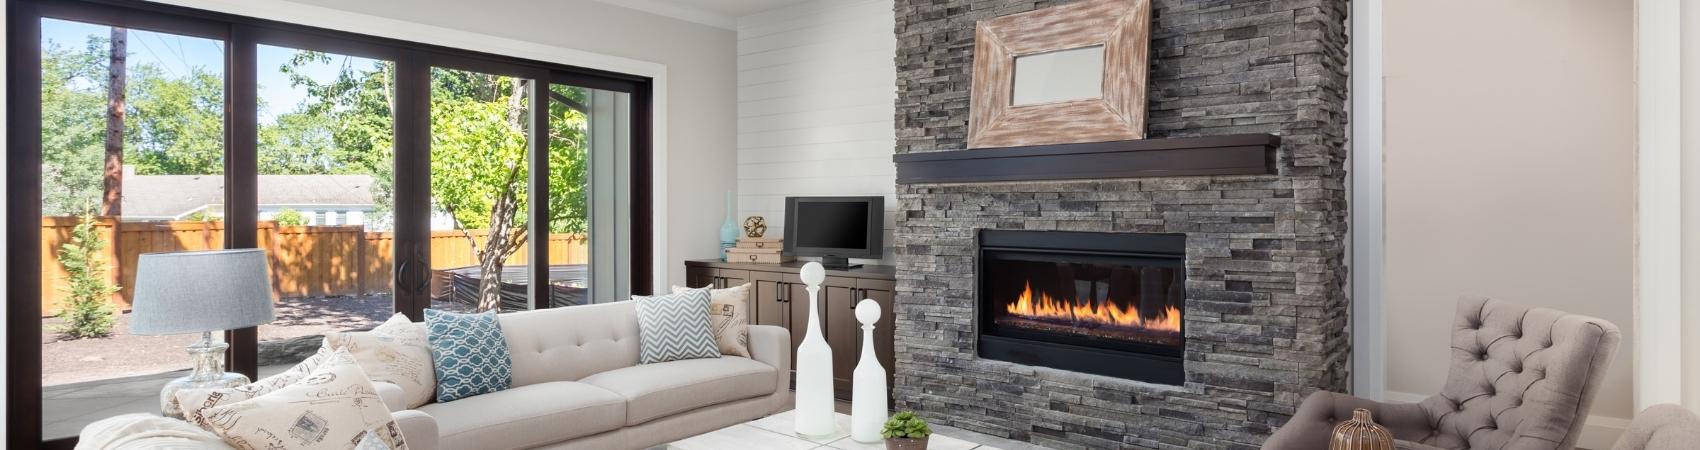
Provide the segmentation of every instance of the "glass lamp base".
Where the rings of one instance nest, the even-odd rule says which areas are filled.
[[[175,379],[167,383],[160,392],[160,403],[163,416],[186,420],[183,410],[176,397],[176,393],[181,390],[200,389],[230,388],[239,387],[250,383],[249,379],[244,374],[226,372],[217,374],[207,380],[196,379],[193,374]]]
[[[176,397],[176,393],[182,390],[195,389],[229,388],[242,386],[250,383],[249,378],[242,374],[224,372],[223,359],[224,352],[228,347],[226,343],[212,341],[210,332],[204,332],[201,340],[190,345],[187,349],[194,361],[194,369],[189,375],[172,380],[165,385],[160,393],[161,414],[167,417],[185,419],[182,408]]]

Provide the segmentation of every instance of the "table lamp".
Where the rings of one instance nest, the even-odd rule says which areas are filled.
[[[259,249],[233,249],[228,250],[141,254],[138,261],[130,324],[131,333],[141,335],[168,335],[201,333],[202,338],[186,348],[194,361],[191,374],[168,382],[160,393],[162,415],[169,417],[183,417],[175,395],[178,390],[242,386],[251,382],[245,375],[224,372],[223,355],[229,344],[213,340],[211,332],[257,326],[275,319],[265,253]]]

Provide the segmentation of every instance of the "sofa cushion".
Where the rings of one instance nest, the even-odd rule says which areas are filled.
[[[344,350],[337,350],[336,356],[326,361],[307,376],[296,383],[248,400],[207,408],[199,414],[204,420],[198,424],[212,431],[235,448],[298,449],[333,449],[362,448],[407,449],[402,432],[376,393],[364,372]]]
[[[323,346],[333,349],[344,349],[351,353],[375,385],[380,383],[401,388],[404,407],[395,410],[415,408],[428,402],[433,398],[435,386],[432,357],[424,324],[411,322],[403,313],[396,313],[390,319],[369,331],[363,332],[332,332],[325,334]]]
[[[461,399],[453,402],[428,404],[418,409],[436,419],[440,439],[438,447],[446,449],[469,448],[528,448],[618,429],[623,425],[626,405],[622,396],[601,388],[579,382],[545,382]]]
[[[471,396],[499,391],[510,387],[512,365],[507,344],[494,311],[477,314],[457,314],[428,308],[425,312],[428,340],[435,374],[437,402],[448,402]]]
[[[726,357],[682,360],[616,369],[587,377],[580,381],[617,393],[626,399],[625,424],[631,426],[681,412],[722,403],[772,394],[775,389],[776,369],[764,363],[741,357]]]
[[[641,346],[640,361],[646,364],[698,358],[715,358],[721,355],[710,327],[708,317],[708,307],[710,300],[708,289],[690,289],[681,293],[648,297],[644,296],[632,296],[636,302]]]
[[[708,312],[711,331],[722,354],[750,358],[748,347],[748,301],[751,284],[745,283],[738,286],[722,289],[712,289],[705,287],[700,289],[710,289],[710,300]],[[679,294],[692,289],[680,286],[672,286],[672,293]]]
[[[513,371],[513,387],[557,381],[577,381],[589,375],[638,364],[639,344],[635,302],[624,301],[500,314],[498,318],[508,342]]]

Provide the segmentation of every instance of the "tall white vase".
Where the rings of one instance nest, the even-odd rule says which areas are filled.
[[[800,274],[809,295],[809,313],[805,335],[797,350],[796,372],[795,433],[808,436],[825,436],[835,433],[833,403],[832,350],[824,338],[820,320],[821,305],[819,297],[820,286],[825,280],[825,270],[821,264],[811,261],[801,269]]]
[[[869,299],[862,299],[855,309],[856,318],[862,325],[862,353],[853,374],[851,417],[851,438],[857,442],[868,443],[876,443],[882,441],[880,430],[887,419],[886,370],[878,361],[874,340],[874,330],[882,312],[879,303]]]

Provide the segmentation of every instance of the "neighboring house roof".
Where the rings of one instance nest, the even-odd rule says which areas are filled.
[[[127,218],[177,218],[210,205],[222,205],[224,201],[223,175],[128,175],[123,180],[122,214]],[[370,175],[259,175],[258,179],[259,205],[305,206],[316,205],[354,207],[369,207],[373,202],[371,190],[373,179]]]

